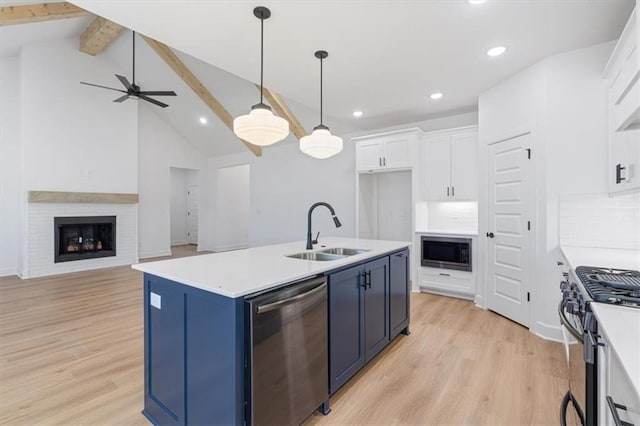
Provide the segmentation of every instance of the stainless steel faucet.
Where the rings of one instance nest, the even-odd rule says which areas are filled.
[[[324,206],[328,208],[332,216],[332,218],[336,227],[337,228],[342,227],[341,223],[335,214],[333,207],[329,204],[325,202],[315,202],[310,208],[308,212],[308,223],[307,238],[306,249],[308,250],[313,249],[313,243],[317,243],[317,236],[315,240],[312,239],[312,213],[315,208],[319,206]]]

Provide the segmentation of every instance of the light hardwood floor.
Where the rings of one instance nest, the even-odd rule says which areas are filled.
[[[412,301],[411,335],[399,337],[331,399],[333,411],[329,416],[315,414],[306,421],[307,425],[340,424],[414,425],[441,424],[526,425],[558,424],[559,403],[566,389],[565,362],[561,345],[540,339],[515,323],[490,312],[478,309],[470,302],[427,294],[413,294]],[[26,280],[10,277],[0,278],[0,378],[0,424],[149,425],[141,413],[143,402],[143,341],[142,274],[126,266],[107,269]],[[174,248],[175,256],[195,254],[192,248]]]

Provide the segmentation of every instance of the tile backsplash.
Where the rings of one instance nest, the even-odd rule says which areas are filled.
[[[431,202],[416,203],[416,229],[418,232],[435,231],[449,231],[472,232],[477,232],[478,224],[478,207],[477,202]]]
[[[560,243],[564,245],[610,248],[640,249],[640,194],[612,197],[607,194],[590,194],[588,195],[561,195],[559,202],[559,225]]]

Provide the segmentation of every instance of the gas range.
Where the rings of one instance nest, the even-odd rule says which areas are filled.
[[[581,266],[575,269],[576,274],[587,293],[586,298],[596,302],[620,305],[629,307],[640,308],[640,272],[633,270],[625,270],[597,267]]]

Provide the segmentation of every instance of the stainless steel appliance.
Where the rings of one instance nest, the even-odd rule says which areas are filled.
[[[575,269],[576,275],[573,279],[561,282],[562,298],[558,310],[565,339],[566,351],[569,369],[569,389],[561,403],[561,425],[594,425],[598,424],[598,380],[597,365],[598,327],[596,319],[591,310],[590,303],[605,303],[640,308],[640,271],[580,266]],[[576,340],[578,344],[571,344],[569,336]]]
[[[472,247],[472,240],[469,238],[421,236],[421,265],[427,267],[459,270],[466,271],[472,271],[471,251]]]
[[[247,351],[247,424],[262,425],[299,425],[319,407],[325,415],[329,413],[328,372],[328,343],[327,288],[326,276],[303,281],[250,299],[245,301],[249,337]]]

